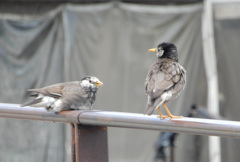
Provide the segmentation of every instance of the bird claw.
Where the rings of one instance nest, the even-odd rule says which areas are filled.
[[[170,118],[173,119],[171,118],[175,119],[179,118],[183,118],[183,116],[179,116],[169,115],[171,116],[167,115],[161,115],[160,117],[160,115],[156,117],[164,119],[166,118]]]
[[[158,115],[157,118],[161,118],[164,119],[170,117],[166,115]]]
[[[168,117],[172,118],[183,118],[183,116],[178,116],[177,116],[172,115]]]

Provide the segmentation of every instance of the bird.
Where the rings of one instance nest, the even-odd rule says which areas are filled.
[[[52,111],[56,113],[57,113],[64,110],[83,109],[92,109],[92,106],[95,100],[98,87],[101,87],[103,84],[97,77],[93,76],[87,76],[79,81],[75,81],[55,84],[41,88],[35,89],[28,89],[28,91],[35,93],[30,96],[36,98],[28,103],[20,105],[22,107],[26,106],[39,107],[45,107],[47,111]]]
[[[168,108],[165,104],[177,97],[181,93],[185,86],[186,82],[186,71],[183,66],[178,63],[178,55],[177,48],[174,44],[166,42],[161,42],[156,48],[152,48],[148,50],[151,52],[155,52],[157,55],[157,60],[150,68],[147,75],[145,82],[145,92],[148,97],[147,104],[144,114],[149,115],[153,113],[156,108],[159,112],[159,118],[179,118],[183,116],[178,116],[172,115]],[[160,106],[163,105],[168,115],[164,115],[161,113]]]

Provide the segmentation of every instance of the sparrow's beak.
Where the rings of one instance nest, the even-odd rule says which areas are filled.
[[[151,52],[156,52],[158,50],[156,48],[152,48],[148,50]]]
[[[101,87],[103,84],[101,81],[97,81],[96,84],[96,85]]]

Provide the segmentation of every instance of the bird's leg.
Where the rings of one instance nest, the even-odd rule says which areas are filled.
[[[161,118],[165,118],[169,116],[167,116],[162,114],[160,110],[160,105],[158,108],[159,114],[160,115],[156,117]]]
[[[166,110],[168,114],[167,118],[168,117],[173,118],[181,118],[183,116],[176,116],[172,115],[168,108],[167,107],[165,103],[163,103],[163,105]],[[167,117],[162,117],[165,118]]]

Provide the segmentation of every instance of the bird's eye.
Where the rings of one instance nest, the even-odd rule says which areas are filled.
[[[90,83],[93,83],[91,82],[93,81],[89,80]]]

